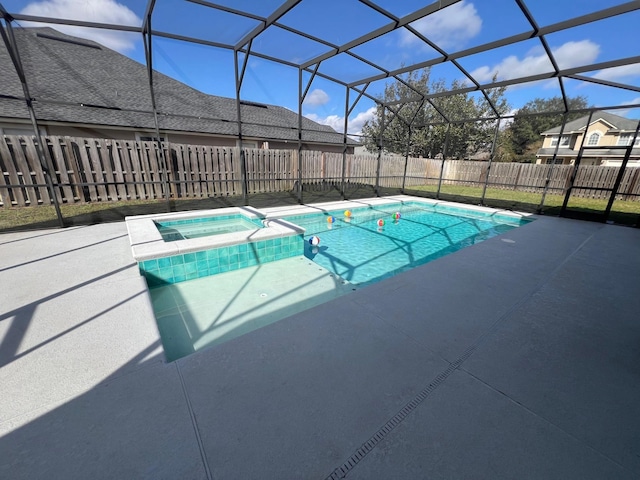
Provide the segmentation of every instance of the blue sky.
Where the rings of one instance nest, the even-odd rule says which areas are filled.
[[[451,53],[531,29],[513,0],[464,0],[428,17],[416,21],[411,26]],[[637,28],[640,23],[640,10],[629,14],[547,36],[549,44],[561,68],[638,56]],[[233,59],[231,51],[157,37],[154,43],[154,68],[203,92],[228,97],[235,97]],[[339,45],[356,38],[370,30],[388,24],[389,20],[355,0],[305,0],[279,21],[283,24]],[[234,43],[256,26],[258,22],[182,0],[158,0],[154,11],[153,29],[222,43]],[[147,0],[0,0],[9,12],[140,26]],[[550,71],[551,66],[538,39],[531,39],[493,51],[460,58],[459,63],[480,82],[488,82],[495,75],[502,80]],[[298,70],[250,56],[241,96],[246,100],[280,105],[297,111]],[[393,31],[353,50],[356,54],[389,70],[437,57],[437,53],[407,30]],[[303,114],[317,121],[328,124],[341,131],[344,123],[345,87],[317,77],[304,104]],[[267,55],[280,56],[293,62],[307,61],[329,50],[324,45],[297,37],[283,29],[271,29],[254,41],[253,50]],[[544,26],[626,2],[618,0],[528,0],[527,5],[538,24]],[[66,33],[91,38],[144,64],[144,52],[140,35],[67,26],[53,26]],[[640,103],[640,93],[569,80],[564,84],[568,95],[584,95],[595,106],[607,106]],[[320,71],[351,81],[379,72],[366,64],[342,54],[321,64]],[[560,94],[557,81],[543,81],[530,85],[510,87],[506,96],[515,110],[534,97],[552,97]],[[640,63],[583,74],[616,82],[640,86]],[[215,0],[219,4],[247,10],[256,15],[265,16],[278,7],[282,0]],[[425,0],[374,0],[379,6],[400,17],[426,6]],[[356,106],[349,120],[349,131],[355,134],[372,114],[374,102],[363,98]],[[431,76],[448,82],[466,79],[459,70],[447,63],[433,66]],[[368,92],[376,95],[383,91],[385,81],[370,85]]]

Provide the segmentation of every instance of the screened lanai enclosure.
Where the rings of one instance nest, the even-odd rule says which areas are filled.
[[[640,55],[635,28],[640,22],[640,1],[544,2],[529,0],[405,0],[173,0],[72,2],[0,0],[0,72],[0,230],[61,226],[122,219],[125,215],[240,205],[269,206],[388,195],[400,193],[531,212],[637,225],[640,217]]]

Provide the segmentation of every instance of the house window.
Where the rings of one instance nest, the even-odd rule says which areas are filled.
[[[570,142],[571,136],[569,135],[563,135],[560,139],[560,147],[568,147],[570,146]],[[558,136],[555,136],[551,137],[551,147],[554,147],[558,145]]]
[[[257,149],[258,147],[258,145],[256,141],[242,141],[242,145],[241,148],[246,149]]]
[[[148,142],[152,141],[156,141],[156,137],[146,136],[140,136],[139,141],[144,141]],[[167,141],[166,140],[165,137],[160,137],[160,141],[163,142]]]
[[[136,132],[135,137],[136,135],[136,141],[149,142],[156,141],[157,137],[150,135],[147,133],[142,133]],[[160,138],[161,143],[162,142],[166,142],[166,138],[163,134]]]
[[[616,143],[620,146],[630,146],[633,138],[633,134],[631,133],[622,133],[618,138],[618,142]],[[634,145],[634,147],[639,146],[640,146],[640,135],[638,135],[635,140]]]
[[[599,142],[600,134],[601,133],[595,132],[591,134],[588,139],[587,146],[597,146]]]

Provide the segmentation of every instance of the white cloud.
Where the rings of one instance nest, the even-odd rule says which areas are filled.
[[[332,127],[335,130],[339,132],[343,131],[344,125],[344,118],[337,115],[330,115],[326,117],[320,117],[319,115],[312,113],[306,114],[304,116],[315,122]]]
[[[372,107],[367,110],[358,114],[349,120],[348,130],[348,134],[355,135],[361,134],[362,128],[365,122],[374,118],[376,111],[376,107]],[[304,116],[318,123],[329,126],[338,132],[343,132],[344,128],[344,117],[336,115],[330,115],[326,117],[321,117],[312,113]]]
[[[625,78],[632,77],[640,76],[640,64],[630,64],[601,70],[595,73],[593,77],[599,79],[613,81]]]
[[[471,72],[472,76],[481,83],[490,82],[495,75],[500,80],[505,80],[524,77],[541,73],[553,71],[553,66],[545,53],[539,54],[537,50],[530,53],[521,59],[514,55],[505,58],[498,64],[491,66],[482,66]],[[560,69],[564,69],[592,63],[597,57],[600,51],[600,46],[588,39],[576,42],[572,41],[553,49],[552,52]]]
[[[600,46],[597,44],[589,40],[584,40],[580,41],[571,41],[564,44],[557,48],[552,49],[552,52],[560,69],[565,69],[583,65],[587,65],[593,63],[596,59],[600,52]]]
[[[21,10],[22,14],[102,23],[135,26],[141,25],[142,21],[136,14],[127,7],[114,0],[46,0],[31,3]],[[125,52],[135,48],[135,42],[141,38],[139,34],[101,29],[74,26],[28,22],[19,22],[24,27],[38,27],[49,26],[63,33],[92,40],[119,52]]]
[[[637,119],[640,115],[640,97],[636,97],[628,101],[624,101],[619,103],[619,105],[639,105],[639,108],[626,109],[618,110],[611,112],[620,116]]]
[[[410,24],[416,30],[445,50],[453,48],[460,48],[470,39],[478,35],[482,26],[482,20],[479,16],[473,4],[462,1],[437,12],[422,18]],[[412,46],[421,41],[408,31],[403,29],[400,44],[404,46]]]
[[[349,125],[349,133],[355,133],[360,134],[363,126],[367,121],[371,120],[375,117],[376,113],[376,107],[372,107],[367,110],[359,113],[356,117],[350,120]]]
[[[306,105],[315,106],[320,106],[325,104],[329,102],[330,98],[328,94],[324,91],[320,89],[314,89],[308,94],[303,103]]]

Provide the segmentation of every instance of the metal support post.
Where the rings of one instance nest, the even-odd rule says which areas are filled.
[[[385,120],[386,108],[383,104],[382,108],[383,108],[380,133],[378,137],[378,153],[376,173],[375,192],[376,196],[380,196],[379,191],[379,183],[380,177],[381,161],[383,146],[383,136],[385,128]]]
[[[303,92],[303,69],[299,67],[298,84],[298,200],[301,205],[303,203],[302,174],[302,127],[303,107],[303,103],[317,73],[320,63],[317,63]]]
[[[149,4],[148,11],[142,34],[146,60],[148,80],[156,137],[155,139],[159,154],[161,173],[163,176],[163,183],[164,195],[167,207],[167,211],[171,212],[169,173],[168,163],[161,140],[154,86],[153,79],[153,63],[151,19],[155,1],[153,0]]]
[[[248,204],[248,184],[245,154],[243,144],[241,106],[241,99],[240,101],[242,84],[250,53],[252,41],[250,41],[246,50],[241,72],[239,72],[238,50],[234,50],[234,65],[236,96],[236,108],[238,135],[238,139],[240,156],[241,180],[243,202],[244,206]]]
[[[536,211],[539,215],[541,213],[552,176],[553,170],[554,170],[561,139],[564,131],[568,116],[567,113],[564,113],[562,122],[557,143],[552,157],[552,161],[545,183],[540,203]]]
[[[586,140],[587,132],[593,116],[594,111],[592,110],[589,115],[586,125],[584,134],[582,140],[581,144],[570,179],[563,203],[560,213],[560,216],[564,216],[566,213],[568,202],[570,197],[581,160],[583,155],[584,147]],[[562,140],[561,136],[558,138],[558,145]]]
[[[347,85],[346,89],[345,110],[344,133],[343,142],[344,140],[343,151],[342,175],[341,180],[341,197],[346,200],[345,188],[346,182],[346,160],[348,145],[348,119],[351,114],[369,86],[368,82],[359,92],[357,97],[350,107],[350,89]],[[314,73],[317,72],[318,64]],[[306,97],[306,90],[305,95]]]
[[[487,176],[484,183],[482,195],[480,203],[482,205],[484,205],[487,186],[489,181],[491,167],[495,152],[495,149],[498,137],[500,124],[501,120],[498,119],[495,130],[493,144],[492,144],[490,156],[487,171]]]
[[[404,194],[405,192],[406,180],[406,176],[408,165],[408,161],[410,150],[412,133],[413,131],[412,127],[417,115],[421,112],[424,105],[424,100],[423,100],[414,114],[408,126],[408,130],[407,143],[405,153],[405,158],[403,176],[402,180],[401,193]]]
[[[346,201],[345,190],[346,161],[347,156],[348,140],[347,132],[348,134],[348,118],[350,113],[349,104],[349,95],[350,91],[349,87],[346,87],[345,104],[345,114],[344,121],[343,142],[342,161],[341,182],[341,198]]]
[[[403,194],[405,194],[406,178],[407,171],[410,146],[411,143],[412,129],[410,125],[407,138],[407,143],[405,153],[405,157],[403,175],[402,181],[401,192]]]
[[[604,221],[606,222],[609,216],[618,190],[625,172],[626,167],[630,158],[635,142],[639,135],[640,131],[640,121],[639,121],[630,144],[629,144],[621,165],[617,176],[609,199],[605,211]]]
[[[0,34],[6,47],[22,86],[24,96],[35,138],[37,139],[36,148],[39,160],[45,176],[47,188],[51,199],[53,203],[60,228],[65,226],[64,220],[53,184],[53,175],[55,171],[52,160],[45,152],[46,139],[41,134],[33,106],[33,100],[30,93],[26,76],[21,61],[14,33],[10,21],[5,20],[7,32],[0,21]]]
[[[448,123],[442,152],[442,157],[443,155],[438,184],[436,195],[436,199],[440,199],[440,194],[443,177],[444,168],[449,140],[449,138],[451,123]]]
[[[297,184],[298,192],[298,200],[299,204],[303,204],[302,179],[302,108],[303,110],[302,104],[304,99],[302,87],[303,81],[303,70],[299,67],[298,76],[298,153],[297,157],[298,165],[298,180]]]

